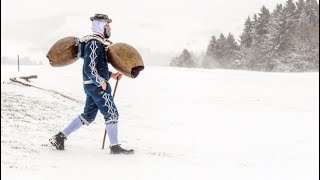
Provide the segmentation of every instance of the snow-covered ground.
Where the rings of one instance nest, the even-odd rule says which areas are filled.
[[[12,66],[1,66],[1,179],[43,180],[70,179],[151,180],[215,180],[315,180],[319,178],[319,73],[270,73],[222,70],[211,70],[148,66],[136,79],[123,78],[119,83],[115,100],[120,113],[119,126],[119,137],[123,147],[134,148],[136,153],[130,156],[120,155],[110,155],[108,148],[101,150],[104,127],[103,117],[99,114],[94,123],[81,129],[70,136],[66,142],[66,151],[55,151],[48,143],[48,139],[60,130],[83,110],[84,96],[81,81],[81,61],[60,69],[46,66],[21,67],[21,72],[17,73],[17,68]],[[73,102],[57,94],[46,91],[11,83],[9,77],[38,74],[38,78],[30,83],[39,87],[58,91],[81,101],[81,103]],[[116,82],[112,81],[112,87]]]

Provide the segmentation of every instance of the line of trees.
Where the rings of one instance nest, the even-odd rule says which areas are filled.
[[[247,18],[244,24],[244,30],[237,41],[231,32],[226,36],[222,33],[218,38],[213,35],[210,40],[205,54],[200,58],[194,58],[192,54],[186,49],[183,50],[182,54],[171,59],[170,66],[189,67],[220,68],[253,70],[260,71],[319,71],[319,3],[315,0],[299,0],[295,2],[292,0],[287,0],[284,5],[278,4],[271,13],[264,5],[261,9],[259,13]]]

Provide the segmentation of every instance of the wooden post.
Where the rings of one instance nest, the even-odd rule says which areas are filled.
[[[18,56],[18,73],[20,70],[20,65],[19,58],[19,54]]]

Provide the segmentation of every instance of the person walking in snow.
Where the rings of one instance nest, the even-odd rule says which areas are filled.
[[[118,117],[119,119],[118,111],[114,103],[109,82],[110,77],[111,78],[120,80],[122,76],[119,72],[113,73],[109,71],[105,48],[108,48],[101,42],[106,41],[113,43],[107,39],[111,36],[111,29],[110,24],[112,21],[107,15],[101,14],[95,14],[95,16],[91,17],[93,35],[92,35],[84,41],[79,44],[79,51],[78,56],[84,59],[83,70],[83,83],[84,91],[86,94],[86,100],[84,110],[84,112],[73,120],[60,132],[49,139],[52,145],[58,150],[64,150],[64,143],[69,135],[84,125],[88,125],[95,120],[98,109],[102,114],[105,121],[106,131],[107,131],[110,143],[110,154],[133,154],[134,150],[132,149],[128,150],[121,147],[118,141]]]

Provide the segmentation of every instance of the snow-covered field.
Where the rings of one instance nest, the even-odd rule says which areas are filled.
[[[66,142],[66,151],[59,151],[52,149],[47,140],[60,130],[76,116],[82,112],[85,98],[81,82],[81,61],[67,67],[55,68],[48,66],[21,67],[21,72],[17,73],[17,67],[1,66],[1,178],[5,180],[13,179],[48,180],[66,179],[153,180],[296,180],[315,180],[319,178],[319,73],[270,73],[222,70],[191,69],[166,67],[148,67],[135,79],[123,78],[119,83],[115,100],[120,113],[119,126],[119,137],[123,147],[134,148],[136,153],[130,156],[120,155],[110,155],[108,148],[101,150],[104,127],[103,117],[99,114],[94,123],[81,129],[70,136]],[[38,78],[30,83],[39,87],[58,91],[81,101],[81,103],[73,102],[57,94],[31,87],[27,87],[9,82],[9,77],[38,74]],[[112,87],[116,82],[112,81]]]

